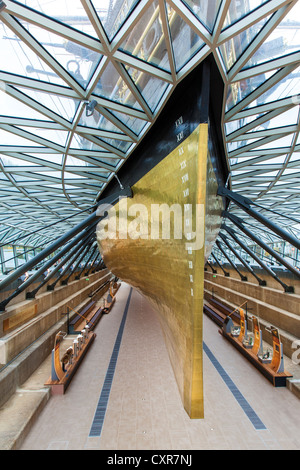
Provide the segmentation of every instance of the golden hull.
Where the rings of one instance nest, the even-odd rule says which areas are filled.
[[[204,418],[203,390],[202,343],[203,291],[204,283],[204,265],[217,235],[221,223],[222,199],[217,196],[217,181],[208,152],[208,124],[200,124],[192,134],[135,184],[132,186],[133,198],[121,200],[115,207],[109,210],[109,217],[98,224],[97,231],[98,244],[105,264],[114,274],[137,289],[150,300],[158,314],[169,355],[185,410],[191,418]]]

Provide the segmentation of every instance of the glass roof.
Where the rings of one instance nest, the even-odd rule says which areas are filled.
[[[0,237],[8,242],[29,231],[40,229],[34,240],[39,245],[43,237],[46,242],[81,221],[154,122],[176,85],[197,65],[212,53],[219,68],[225,87],[223,110],[224,141],[229,164],[232,190],[249,198],[257,205],[256,209],[298,237],[300,229],[299,214],[300,139],[299,135],[300,69],[300,2],[283,0],[167,0],[63,0],[0,1],[0,205]],[[256,223],[255,231],[270,244],[279,238],[267,232]],[[229,211],[248,222],[248,216],[232,203]],[[51,228],[47,226],[62,220]]]

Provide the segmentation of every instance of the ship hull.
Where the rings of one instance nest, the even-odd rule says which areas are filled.
[[[223,207],[223,201],[217,194],[219,176],[216,170],[215,158],[210,141],[211,130],[208,122],[201,122],[196,125],[193,118],[193,126],[187,126],[187,120],[184,116],[175,121],[176,142],[171,151],[131,186],[133,197],[121,199],[118,204],[108,210],[108,215],[98,224],[97,233],[99,248],[105,264],[111,272],[141,292],[153,305],[158,315],[171,363],[185,410],[191,418],[204,418],[203,381],[203,308],[204,266],[220,228]],[[186,132],[181,132],[182,125]]]

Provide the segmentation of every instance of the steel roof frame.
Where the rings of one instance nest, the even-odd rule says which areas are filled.
[[[0,130],[28,141],[28,145],[13,145],[5,143],[0,145],[0,156],[19,160],[20,165],[0,161],[3,177],[0,192],[0,219],[9,210],[17,215],[11,219],[16,225],[19,216],[24,232],[29,225],[28,216],[15,208],[19,202],[26,211],[31,210],[31,220],[40,226],[72,212],[92,205],[118,171],[153,124],[176,85],[211,52],[214,56],[225,85],[223,109],[223,133],[231,176],[232,188],[267,207],[278,207],[289,212],[299,211],[300,205],[297,197],[298,173],[289,174],[284,170],[299,169],[300,159],[290,159],[300,148],[297,140],[299,133],[299,114],[297,121],[272,128],[272,119],[300,105],[299,94],[288,95],[277,100],[259,104],[255,101],[282,81],[289,78],[299,65],[300,50],[247,66],[249,60],[297,3],[297,0],[270,0],[223,28],[232,0],[222,0],[211,32],[182,0],[169,0],[168,5],[204,43],[179,71],[176,67],[166,0],[158,0],[155,16],[159,14],[170,67],[170,72],[122,49],[123,43],[146,13],[153,1],[140,0],[110,42],[91,0],[80,0],[95,33],[94,37],[46,15],[11,0],[6,0],[6,7],[0,14],[0,21],[37,55],[61,79],[63,84],[40,80],[2,70],[0,74],[0,88],[10,97],[40,114],[41,119],[14,115],[0,115]],[[99,61],[85,89],[22,24],[22,20],[99,54]],[[96,86],[110,63],[119,75],[119,82],[131,93],[135,106],[96,94]],[[220,52],[221,47],[263,19],[268,20],[228,70]],[[132,68],[165,84],[165,89],[155,109],[151,109],[146,99],[126,68]],[[231,86],[240,86],[241,81],[248,80],[265,73],[273,74],[230,109],[226,109],[226,96]],[[70,120],[31,96],[30,91],[72,100],[74,104],[74,113]],[[111,130],[83,123],[87,102],[96,101],[95,110],[111,124]],[[67,132],[64,145],[36,133],[35,129]],[[292,141],[290,146],[276,147],[276,140],[291,135]],[[127,120],[138,120],[141,130],[137,133],[132,130]],[[89,147],[83,148],[73,146],[74,137],[84,140]],[[62,222],[59,231],[73,225],[74,221]],[[125,151],[118,149],[118,141],[130,145]],[[235,131],[225,131],[230,122],[236,125]],[[299,234],[300,227],[294,224],[290,229]],[[231,205],[230,210],[238,215],[240,211]],[[281,155],[282,163],[272,161]],[[258,127],[270,122],[268,129]],[[229,145],[241,145],[232,150]],[[58,157],[51,162],[51,155]],[[84,216],[78,215],[77,222]],[[17,234],[22,228],[15,228]],[[256,117],[251,122],[246,119]]]

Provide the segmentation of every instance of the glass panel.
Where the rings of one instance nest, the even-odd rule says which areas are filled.
[[[72,121],[80,101],[70,98],[45,92],[34,90],[27,88],[18,87],[23,93],[34,99],[37,103],[41,104],[55,113],[61,116],[70,121]],[[39,119],[45,119],[44,115],[40,115]]]
[[[147,62],[149,62],[165,70],[170,71],[167,49],[162,28],[162,24],[158,2],[157,1],[153,1],[142,18],[135,26],[127,38],[119,48]]]
[[[91,165],[87,165],[83,170],[80,166],[78,169],[79,172],[83,172],[83,174],[86,174],[85,178],[95,178],[95,180],[100,182],[99,178],[103,178],[107,179],[109,175],[111,172],[108,170]],[[69,169],[69,165],[67,165],[66,169]]]
[[[284,126],[288,126],[297,124],[298,116],[298,109],[295,107],[283,113],[282,113],[274,118],[263,123],[259,126],[252,129],[251,132],[253,132],[265,129],[271,129],[280,127]]]
[[[94,7],[97,12],[99,17],[102,22],[107,35],[110,40],[112,40],[114,36],[118,31],[126,20],[135,6],[138,2],[138,0],[93,0]]]
[[[22,41],[8,28],[0,21],[0,63],[1,70],[23,76],[35,79],[41,78],[42,80],[62,85],[66,83],[41,59]]]
[[[270,17],[267,17],[260,21],[261,22],[256,23],[246,30],[235,36],[220,46],[219,49],[222,59],[227,70],[229,70],[240,57],[245,50],[261,30],[265,25]],[[253,57],[252,56],[248,63],[254,65]]]
[[[99,146],[104,145],[104,143],[106,143],[113,147],[112,151],[113,153],[114,149],[118,149],[122,151],[122,152],[126,152],[129,147],[131,144],[131,142],[128,142],[114,138],[110,138],[106,136],[89,136],[87,133],[85,141],[86,139],[86,141],[91,143],[91,145],[95,146],[98,144],[94,141],[99,142]],[[91,141],[89,140],[91,137]]]
[[[88,150],[92,150],[100,152],[107,152],[104,148],[100,146],[100,141],[98,145],[91,141],[80,135],[76,134],[73,138],[72,140],[71,149]]]
[[[300,4],[298,1],[288,14],[281,22],[279,26],[273,30],[266,40],[254,54],[253,53],[251,64],[259,64],[266,61],[289,54],[293,52],[299,51],[300,41],[300,23],[296,18],[300,18]]]
[[[103,159],[103,163],[111,165],[114,167],[119,163],[119,158],[115,158],[105,149],[88,140],[81,136],[75,135],[72,140],[70,152],[72,155],[72,150],[78,149],[81,150],[89,150],[97,152],[102,152],[108,156]],[[96,155],[90,158],[96,161],[93,163],[99,162],[99,166],[101,166],[101,157]],[[73,162],[74,156],[69,156],[68,154],[67,161],[67,165],[72,164],[71,161]],[[69,159],[72,157],[72,160]],[[77,158],[80,160],[80,157]]]
[[[65,39],[57,34],[45,30],[22,20],[21,23],[30,33],[57,61],[82,87],[86,88],[102,56],[102,55],[81,45]]]
[[[111,100],[117,102],[127,105],[136,109],[140,110],[142,109],[123,80],[111,62],[110,62],[104,71],[93,93],[98,96],[100,96]]]
[[[196,1],[188,0],[183,0],[190,9],[198,18],[207,29],[212,32],[219,9],[222,0],[194,0]]]
[[[298,170],[297,172],[297,169],[291,168],[286,168],[283,172],[283,174],[287,176],[291,176],[291,180],[297,179],[299,182],[299,178],[300,174]]]
[[[247,132],[248,135],[254,132],[267,129],[275,129],[279,127],[285,126],[296,125],[298,118],[298,109],[295,107],[285,112],[280,114],[274,118],[266,121],[255,127]],[[263,115],[254,115],[249,121],[248,119],[230,122],[225,124],[226,134],[227,135],[244,126],[245,126],[252,121]]]
[[[290,156],[289,160],[290,162],[294,161],[293,162],[297,161],[298,165],[297,167],[300,168],[300,152],[299,154],[300,148],[300,134],[297,135],[296,143],[296,147],[295,147],[293,152]]]
[[[48,121],[48,118],[46,116],[39,113],[31,107],[30,107],[23,103],[12,97],[7,93],[5,93],[5,85],[3,81],[2,83],[4,87],[4,92],[0,91],[0,111],[2,116],[19,117],[29,119],[33,119],[44,120]],[[0,84],[1,87],[1,81]]]
[[[15,264],[14,259],[10,259],[14,257],[13,247],[8,245],[5,246],[3,246],[3,261],[5,261],[5,263],[3,265],[3,272],[8,272],[14,269],[15,269]]]
[[[23,246],[16,246],[15,249],[17,257],[16,258],[16,262],[17,266],[19,266],[25,263],[26,259],[25,258],[24,250],[25,251]]]
[[[126,66],[126,68],[134,82],[137,87],[147,103],[151,110],[154,111],[168,85],[167,83],[157,78],[142,71]]]
[[[15,182],[17,182],[19,186],[26,186],[27,190],[28,190],[29,187],[34,185],[43,184],[44,186],[44,181],[42,181],[42,177],[41,176],[41,181],[39,181],[35,178],[33,178],[30,174],[27,176],[16,174],[12,174],[12,177]],[[20,184],[18,183],[22,182],[22,184]]]
[[[53,152],[53,153],[42,153],[40,148],[41,147],[37,148],[37,152],[33,155],[32,151],[23,155],[19,154],[19,164],[22,165],[26,163],[25,157],[29,160],[32,159],[31,165],[34,164],[39,164],[43,165],[44,161],[46,166],[46,162],[49,162],[57,164],[61,164],[62,160],[62,155],[58,153]],[[31,145],[29,141],[28,141],[27,145]],[[10,159],[11,161],[11,157],[5,157]],[[45,149],[48,151],[49,152],[49,149]]]
[[[5,166],[3,167],[10,166],[27,166],[29,167],[33,165],[32,163],[24,161],[21,160],[16,158],[0,154],[0,156],[2,163]]]
[[[236,0],[231,0],[230,4],[226,18],[224,22],[224,28],[225,28],[238,21],[257,8],[266,3],[270,0],[250,0],[246,1]]]
[[[228,86],[227,94],[226,107],[226,112],[230,109],[243,99],[250,94],[277,72],[277,70],[258,75],[250,78],[235,82]],[[266,103],[263,97],[258,97],[257,100],[254,100],[249,107],[258,105]],[[266,95],[270,94],[266,91]]]
[[[227,143],[227,150],[229,153],[241,148],[245,146],[244,142],[242,141],[235,141]],[[232,159],[231,162],[232,163],[233,163]]]
[[[260,96],[257,100],[257,104],[261,104],[270,102],[274,101],[291,96],[296,95],[300,93],[300,79],[299,81],[300,73],[300,66],[290,74],[284,78],[266,92]],[[249,107],[257,105],[253,101]]]
[[[286,136],[272,141],[266,144],[260,146],[259,149],[261,150],[273,148],[288,147],[291,145],[292,137],[292,135],[288,135]]]
[[[92,36],[97,36],[82,5],[81,0],[72,0],[72,3],[68,0],[50,0],[52,1],[44,0],[17,0],[21,3],[28,7],[44,14],[52,18]]]
[[[97,129],[98,130],[102,130],[114,132],[124,135],[117,126],[107,119],[96,109],[94,109],[92,116],[85,112],[82,115],[79,122],[79,125]]]
[[[254,138],[253,138],[250,133],[250,136],[242,139],[240,138],[237,140],[233,142],[228,144],[228,150],[231,151],[236,149],[232,148],[236,143],[238,148],[240,149],[248,145],[253,144],[256,142],[257,142],[257,146],[256,144],[255,148],[260,148],[259,143],[259,142],[262,138],[260,137],[259,139],[258,137]]]
[[[182,20],[175,10],[168,6],[168,17],[173,47],[173,51],[175,59],[176,66],[176,70],[179,71],[203,46],[205,44],[199,36],[190,28],[186,22]]]
[[[238,120],[232,121],[225,123],[226,135],[228,135],[238,129],[244,126],[245,126],[258,118],[263,116],[263,115],[267,113],[263,113],[259,114],[255,114]],[[263,123],[262,126],[265,127],[265,123]]]
[[[1,129],[0,130],[0,138],[1,146],[3,145],[18,146],[39,146],[39,144],[29,141],[29,140],[19,136],[10,132],[5,131]]]
[[[280,155],[280,156],[272,158],[270,158],[267,162],[267,164],[277,164],[281,165],[285,162],[286,156],[284,155]]]
[[[36,136],[46,140],[51,141],[51,142],[64,147],[69,133],[68,131],[61,131],[49,129],[30,127],[22,126],[18,126],[19,129],[27,132],[34,135],[32,136]]]
[[[132,142],[128,142],[116,139],[110,139],[105,137],[101,137],[101,140],[107,143],[117,149],[125,153],[127,153],[126,152],[132,144]]]
[[[111,110],[112,114],[114,115],[137,135],[141,134],[140,133],[147,123],[147,122],[118,112]]]
[[[227,136],[241,127],[242,127],[243,123],[243,121],[241,120],[237,120],[235,121],[231,121],[227,123],[225,123],[225,135]]]

